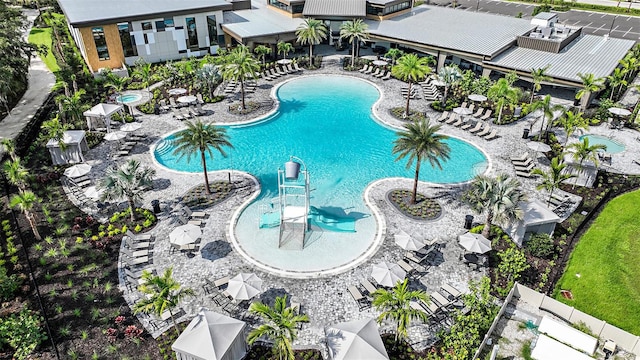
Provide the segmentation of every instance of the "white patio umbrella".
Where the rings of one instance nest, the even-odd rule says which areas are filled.
[[[472,112],[473,111],[468,108],[464,107],[457,107],[453,109],[454,114],[455,113],[463,116],[470,115]]]
[[[335,360],[361,359],[372,360],[383,360],[389,358],[380,335],[378,327],[374,319],[370,318],[341,323],[325,328],[325,332],[330,359]]]
[[[187,224],[178,227],[173,230],[169,235],[170,243],[178,245],[185,245],[194,243],[201,236],[202,232],[199,226],[192,224]]]
[[[548,145],[544,143],[540,142],[531,141],[527,143],[527,146],[531,149],[537,152],[546,152],[551,151],[551,147]]]
[[[612,107],[608,109],[609,112],[615,115],[624,117],[625,116],[629,116],[631,113],[632,112],[628,110],[623,108]]]
[[[247,349],[246,338],[246,323],[228,316],[206,310],[202,310],[193,319],[172,345],[172,350],[176,352],[177,359],[191,359],[232,360],[244,358]]]
[[[129,123],[125,124],[120,127],[120,131],[129,132],[135,131],[141,128],[142,125],[140,123],[132,122],[134,123]]]
[[[90,186],[84,191],[84,195],[89,198],[95,200],[99,199],[102,195],[104,193],[104,189],[99,189],[95,186]]]
[[[487,99],[487,97],[483,95],[479,94],[472,94],[467,97],[470,99],[470,100],[479,102],[486,101]]]
[[[393,263],[385,262],[381,262],[373,265],[371,275],[376,282],[382,286],[389,287],[393,287],[399,281],[405,280],[406,272],[398,265]]]
[[[402,249],[412,251],[416,251],[422,248],[426,245],[424,241],[420,239],[416,239],[405,232],[401,230],[398,234],[395,235],[395,243],[401,247]]]
[[[85,175],[90,172],[91,168],[92,168],[91,165],[90,165],[82,163],[81,164],[77,164],[72,166],[68,168],[64,171],[64,176],[71,178],[74,178]]]
[[[263,281],[253,273],[240,273],[229,280],[226,291],[234,300],[249,300],[261,292]]]
[[[480,234],[477,234],[468,232],[459,236],[459,243],[462,247],[471,252],[480,254],[484,254],[492,249],[490,241]]]
[[[126,133],[121,131],[116,131],[108,133],[104,137],[104,139],[108,141],[118,141],[126,137]]]

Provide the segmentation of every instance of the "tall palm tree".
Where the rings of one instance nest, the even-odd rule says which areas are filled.
[[[310,67],[314,68],[313,55],[313,46],[319,43],[327,37],[327,29],[323,22],[319,20],[311,18],[305,18],[304,22],[297,28],[296,33],[297,38],[299,43],[303,45],[309,44],[309,61]]]
[[[373,298],[372,304],[376,309],[381,312],[377,319],[378,323],[382,323],[385,320],[392,320],[396,325],[396,332],[395,337],[396,341],[407,336],[407,330],[411,322],[415,320],[427,321],[428,319],[426,312],[415,309],[410,306],[411,301],[421,301],[427,303],[429,300],[427,294],[422,290],[408,290],[408,278],[402,282],[398,282],[391,290],[383,289],[378,289],[372,294]]]
[[[245,99],[245,89],[244,84],[247,79],[254,78],[255,74],[261,69],[259,63],[247,47],[242,45],[235,48],[231,51],[228,54],[225,58],[225,63],[222,72],[224,80],[234,80],[239,82],[241,86],[241,100],[242,108],[246,110]]]
[[[273,350],[280,360],[293,360],[294,358],[292,343],[297,337],[297,328],[300,323],[309,322],[308,316],[298,314],[295,308],[286,306],[287,296],[280,297],[276,297],[273,308],[260,302],[252,303],[249,309],[250,312],[259,316],[266,322],[250,332],[248,336],[248,343],[252,344],[260,338],[266,337],[274,341],[274,345]]]
[[[404,52],[401,50],[397,48],[391,48],[386,52],[385,57],[390,58],[391,58],[392,62],[392,65],[395,65],[397,59],[404,55]]]
[[[604,85],[604,78],[596,78],[594,74],[590,73],[586,74],[578,73],[577,76],[581,79],[582,83],[582,87],[576,94],[576,99],[581,100],[584,96],[586,100],[583,100],[583,105],[582,103],[583,110],[587,108],[589,104],[592,93],[596,92],[602,89]]]
[[[564,106],[557,104],[551,104],[551,95],[546,95],[543,99],[535,102],[531,105],[530,110],[532,112],[536,110],[542,110],[542,115],[540,133],[540,140],[542,140],[543,135],[547,132],[551,125],[553,121],[556,112],[565,110]],[[545,129],[545,119],[547,121],[546,132]]]
[[[99,183],[99,187],[104,190],[102,196],[102,200],[113,200],[126,199],[128,203],[130,212],[130,217],[132,222],[136,220],[135,209],[135,202],[142,200],[142,194],[152,187],[155,174],[155,170],[147,167],[141,166],[140,162],[132,159],[117,168],[109,167],[104,176]]]
[[[532,78],[532,89],[530,103],[533,103],[535,93],[541,89],[541,84],[542,82],[550,80],[550,77],[546,73],[550,66],[550,64],[542,68],[532,68],[530,73]]]
[[[289,53],[294,50],[293,46],[290,42],[279,41],[277,44],[277,53],[279,54],[283,54],[283,58],[286,59],[288,54]]]
[[[29,180],[29,173],[27,169],[21,164],[20,158],[16,158],[15,160],[9,160],[5,161],[3,165],[3,169],[8,181],[12,184],[18,187],[19,191],[23,193],[26,191]]]
[[[160,277],[144,269],[141,279],[143,282],[138,288],[141,293],[147,295],[133,305],[134,313],[139,313],[154,314],[159,317],[168,310],[174,325],[177,337],[179,333],[172,309],[176,307],[182,299],[188,296],[194,296],[195,292],[189,288],[182,288],[180,284],[172,277],[173,267],[168,267]]]
[[[356,44],[359,44],[361,41],[369,39],[368,25],[364,23],[362,19],[356,19],[352,20],[343,22],[340,28],[340,39],[346,39],[352,44],[351,61],[351,67],[353,68],[355,64]]]
[[[513,87],[509,84],[508,80],[504,78],[500,78],[495,84],[490,87],[487,93],[487,97],[493,101],[494,101],[498,109],[498,114],[497,123],[501,123],[501,118],[503,111],[504,106],[513,104],[517,102],[520,97],[520,92],[517,88]]]
[[[607,77],[611,90],[609,99],[612,100],[617,92],[618,87],[621,90],[623,86],[627,85],[626,76],[627,74],[623,68],[616,68],[612,74]]]
[[[521,220],[523,216],[523,212],[519,205],[519,203],[527,198],[520,188],[520,184],[517,180],[510,178],[505,174],[500,174],[494,178],[484,175],[477,176],[471,184],[469,190],[463,195],[463,199],[477,214],[486,214],[486,220],[482,235],[489,238],[491,234],[491,227],[493,223],[504,225],[516,220]]]
[[[584,137],[580,142],[570,144],[568,147],[573,153],[572,158],[578,162],[578,171],[582,172],[585,170],[584,161],[592,161],[597,169],[599,163],[598,156],[598,152],[602,150],[606,151],[606,145],[598,144],[590,145],[588,137]],[[578,179],[577,176],[573,186],[575,188]]]
[[[554,121],[554,125],[562,127],[566,134],[566,137],[563,146],[565,149],[568,140],[575,131],[582,130],[588,130],[589,126],[588,120],[583,118],[583,113],[579,112],[575,113],[571,111],[566,111]]]
[[[207,194],[211,194],[208,178],[206,162],[206,154],[213,158],[213,149],[217,150],[221,155],[227,157],[223,147],[233,148],[226,133],[226,129],[213,125],[204,123],[199,120],[194,121],[196,122],[186,121],[187,128],[177,133],[176,137],[174,141],[175,147],[174,154],[178,155],[181,157],[186,156],[188,162],[193,155],[200,152],[205,181],[205,187]]]
[[[449,136],[437,133],[441,128],[440,123],[431,127],[430,120],[423,119],[404,125],[405,130],[395,133],[398,137],[394,142],[394,146],[392,150],[393,154],[397,154],[396,162],[397,161],[408,156],[407,168],[410,168],[415,160],[416,166],[413,189],[410,203],[415,205],[420,168],[423,161],[428,161],[432,167],[436,166],[442,170],[441,161],[449,159],[450,152],[450,148],[448,144],[444,142]]]
[[[262,63],[263,67],[265,66],[265,61],[266,55],[269,55],[272,51],[270,47],[263,45],[259,45],[254,48],[254,52]]]
[[[120,96],[120,95],[124,90],[129,80],[129,77],[121,77],[117,75],[112,72],[108,72],[105,78],[105,87],[114,89],[116,97]]]
[[[640,69],[640,60],[636,57],[635,57],[633,53],[629,53],[622,59],[619,62],[626,75],[625,80],[630,80],[638,69]]]
[[[453,84],[454,84],[462,78],[462,74],[459,69],[457,65],[451,65],[443,67],[439,70],[437,75],[439,80],[444,84],[444,89],[443,104],[445,104],[447,99],[449,90]]]
[[[550,205],[553,193],[560,186],[562,182],[575,177],[576,175],[569,173],[565,171],[567,166],[560,157],[554,157],[551,162],[549,171],[543,171],[542,169],[536,168],[532,170],[532,174],[539,175],[542,177],[542,182],[536,186],[537,191],[543,189],[549,191],[549,197],[546,205]]]
[[[423,79],[431,72],[431,68],[429,66],[429,58],[425,57],[419,57],[415,54],[407,54],[398,59],[398,64],[392,67],[392,74],[396,77],[408,83],[408,90],[405,111],[406,116],[410,116],[410,111],[409,107],[410,101],[410,95],[412,88],[412,84]]]
[[[34,235],[37,240],[42,240],[41,236],[37,228],[37,222],[33,211],[35,207],[41,200],[31,191],[24,191],[12,196],[9,204],[11,208],[16,208],[23,212],[29,223],[31,228]]]
[[[70,96],[62,95],[56,96],[56,100],[60,105],[61,110],[63,117],[67,123],[73,123],[82,122],[84,117],[83,112],[87,110],[89,107],[87,104],[83,103],[82,98],[86,93],[85,89],[81,89]]]

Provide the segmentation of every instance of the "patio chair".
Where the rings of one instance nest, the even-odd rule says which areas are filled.
[[[286,64],[288,65],[285,65],[285,68],[289,74],[293,74],[297,72],[290,64]]]
[[[207,217],[207,215],[205,212],[199,211],[193,211],[187,206],[184,207],[185,214],[188,218],[197,219],[203,219]]]
[[[176,119],[180,121],[181,121],[185,120],[184,116],[175,108],[172,109],[173,117]]]
[[[370,75],[375,76],[379,75],[379,74],[381,70],[380,68],[376,68],[375,72]]]
[[[473,111],[475,108],[475,104],[470,104],[468,107],[468,108],[470,112],[474,112]]]
[[[130,266],[136,266],[150,263],[150,260],[148,256],[147,257],[127,258],[126,259],[126,263]]]
[[[201,93],[197,93],[196,96],[198,105],[199,104],[203,104],[204,102],[203,98]]]
[[[480,116],[480,120],[487,120],[491,117],[492,113],[492,111],[490,108],[481,118]]]
[[[467,107],[467,102],[463,102],[460,106],[460,107],[465,108]]]
[[[272,69],[269,70],[269,74],[270,73],[272,77],[277,78],[279,78],[281,76],[276,70],[272,68]]]
[[[370,66],[367,64],[365,64],[362,68],[358,70],[358,71],[362,73],[366,72],[369,68]]]
[[[370,66],[369,69],[366,70],[362,73],[367,74],[371,74],[376,68],[374,66]]]
[[[428,314],[433,316],[441,312],[442,310],[438,305],[431,301],[430,300],[427,304],[426,302],[421,300],[419,304]]]
[[[183,107],[179,109],[180,113],[185,119],[189,119],[193,117],[189,112],[188,109]]]
[[[442,122],[447,119],[447,118],[449,115],[449,111],[444,111],[438,119],[435,119],[439,122]]]
[[[194,115],[194,117],[199,115],[199,114],[195,108],[195,107],[191,105],[189,106],[188,107],[188,111],[193,117]]]
[[[150,252],[148,248],[146,249],[137,249],[139,250],[125,248],[121,250],[121,253],[129,257],[130,258],[136,258],[145,257],[150,255]]]
[[[484,139],[487,140],[492,140],[498,137],[498,134],[497,129],[493,129],[490,133],[484,136]]]
[[[453,125],[451,126],[459,127],[464,123],[461,117],[458,117],[456,121],[450,125]]]
[[[516,171],[529,172],[534,168],[534,163],[532,163],[526,166],[518,166],[514,165],[514,167]]]
[[[147,249],[152,247],[152,243],[148,241],[141,241],[137,242],[132,240],[129,236],[124,236],[125,244],[129,249],[136,250],[143,249]]]
[[[479,107],[477,111],[471,116],[475,118],[476,118],[480,117],[485,110],[484,108],[480,107]]]
[[[382,78],[387,75],[387,71],[384,71],[384,70],[380,72],[381,73],[377,75],[373,75],[376,76],[378,78]]]
[[[523,162],[529,159],[529,155],[526,153],[524,153],[518,156],[516,156],[510,157],[511,162],[512,161]]]
[[[441,308],[446,308],[452,304],[452,301],[444,296],[438,292],[430,293],[430,297],[433,302]]]
[[[377,290],[377,287],[372,284],[369,280],[365,279],[360,282],[363,287],[369,294],[370,295]]]
[[[289,74],[279,66],[277,66],[274,68],[276,72],[282,76]]]
[[[519,161],[512,161],[512,164],[515,166],[520,166],[522,167],[527,166],[533,163],[533,161],[529,158],[525,159],[527,160],[521,162]]]
[[[196,103],[196,111],[198,115],[205,115],[206,113],[206,112],[202,107],[201,103]]]
[[[303,70],[301,67],[300,69],[297,63],[294,63],[293,65],[294,69],[298,72],[302,72]]]
[[[190,220],[183,217],[184,216],[179,216],[177,219],[178,223],[182,224],[180,225],[192,224],[198,226],[202,226],[206,223],[202,221],[195,219]]]
[[[178,106],[173,97],[169,97],[170,106],[173,108],[177,108]]]
[[[271,81],[275,80],[273,79],[275,78],[266,71],[263,72],[263,76],[266,80]]]
[[[460,128],[463,130],[467,130],[473,127],[474,125],[474,123],[470,121],[466,121]]]
[[[491,126],[486,126],[484,129],[477,133],[476,134],[477,136],[482,137],[488,135],[493,129],[492,130]]]
[[[446,283],[441,286],[441,289],[455,299],[459,298],[462,294],[460,291],[449,284],[447,283]]]
[[[362,311],[368,308],[370,308],[370,304],[367,300],[360,292],[357,288],[356,286],[351,286],[347,289],[354,300],[355,300],[358,305],[359,309],[359,311]]]
[[[454,123],[457,119],[457,114],[455,113],[451,113],[449,117],[445,122],[445,124],[449,124],[450,125]]]
[[[131,230],[127,230],[126,235],[130,237],[132,239],[136,241],[141,241],[139,240],[145,241],[149,241],[153,240],[153,236],[149,234],[134,234]]]
[[[392,74],[389,70],[385,76],[380,79],[384,81],[385,81],[390,79],[392,75]]]
[[[515,172],[517,176],[527,178],[531,178],[532,176],[533,175],[529,172],[517,171]]]
[[[172,107],[168,106],[165,99],[160,99],[159,103],[161,111],[165,112],[170,110],[171,108]]]

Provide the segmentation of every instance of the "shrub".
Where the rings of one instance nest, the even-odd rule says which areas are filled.
[[[530,238],[525,244],[525,249],[533,256],[541,258],[548,258],[554,253],[555,249],[554,241],[551,236],[547,234],[542,233],[540,234],[533,234]]]
[[[0,266],[0,300],[9,300],[12,298],[14,293],[22,283],[21,279],[15,274],[7,275],[7,271],[4,266]]]
[[[35,313],[28,309],[24,308],[19,314],[13,314],[4,318],[0,319],[0,343],[7,344],[15,350],[14,357],[19,360],[27,358],[33,351],[46,337],[40,328],[41,318]]]

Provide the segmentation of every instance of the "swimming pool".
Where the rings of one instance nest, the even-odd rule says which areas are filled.
[[[580,137],[580,142],[585,138],[589,138],[589,144],[594,145],[598,144],[600,145],[604,145],[607,147],[604,151],[608,153],[619,153],[625,151],[625,145],[619,142],[607,137],[593,134],[588,134]]]
[[[141,100],[142,96],[143,95],[137,94],[125,94],[117,97],[117,101],[122,103],[126,104],[134,102]]]
[[[371,112],[372,106],[380,96],[376,87],[365,81],[349,77],[333,76],[313,76],[296,79],[285,83],[273,92],[279,100],[279,107],[277,112],[261,121],[247,125],[227,127],[230,140],[234,147],[224,159],[218,153],[206,163],[210,170],[237,169],[251,173],[261,182],[262,194],[241,213],[235,227],[235,236],[243,251],[266,269],[275,269],[302,275],[338,268],[351,262],[368,249],[376,235],[377,226],[369,208],[363,202],[363,192],[368,184],[378,179],[390,177],[414,177],[414,168],[405,169],[406,159],[396,161],[391,151],[396,136],[394,130],[385,127],[375,120]],[[356,232],[331,232],[313,231],[303,251],[278,250],[278,228],[258,229],[260,217],[265,208],[269,208],[278,195],[277,184],[277,171],[288,160],[291,154],[302,159],[308,167],[311,181],[311,205],[323,211],[356,219]],[[474,176],[485,171],[488,165],[486,157],[479,149],[459,139],[451,138],[446,141],[451,148],[451,159],[443,164],[443,170],[432,169],[427,163],[422,164],[420,180],[440,183],[454,183],[468,181]],[[202,171],[198,156],[189,163],[172,155],[174,134],[157,143],[154,154],[158,163],[171,169],[190,172]]]

